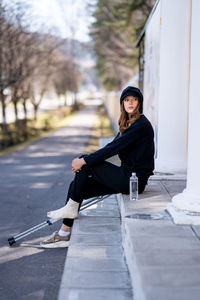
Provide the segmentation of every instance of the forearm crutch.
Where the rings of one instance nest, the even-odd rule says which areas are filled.
[[[58,221],[59,220],[49,219],[45,221],[33,227],[32,227],[25,231],[21,233],[14,236],[8,238],[9,245],[11,246],[19,240],[43,228],[49,225],[49,226]],[[111,195],[106,195],[104,196],[100,196],[88,199],[83,201],[81,207],[80,206],[80,211],[81,211],[91,206],[92,205],[97,203],[105,199]]]

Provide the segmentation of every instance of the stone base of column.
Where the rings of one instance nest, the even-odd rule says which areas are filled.
[[[178,225],[200,225],[200,215],[191,215],[191,212],[189,212],[182,210],[177,209],[173,204],[174,203],[169,203],[167,207],[167,210],[173,219],[174,223]]]
[[[195,194],[197,193],[193,193],[187,189],[184,189],[182,193],[175,195],[172,199],[172,203],[168,203],[167,210],[171,215],[173,219],[175,224],[196,225],[200,225],[200,196]]]

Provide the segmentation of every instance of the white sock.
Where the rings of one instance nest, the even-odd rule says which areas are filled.
[[[62,237],[69,235],[71,233],[69,232],[63,231],[61,228],[58,233],[59,235],[60,236],[64,236]]]
[[[52,211],[48,212],[47,215],[50,218],[56,219],[57,220],[65,218],[69,218],[73,219],[77,217],[78,213],[78,211],[79,203],[70,198],[69,199],[69,200],[65,206],[59,209]]]

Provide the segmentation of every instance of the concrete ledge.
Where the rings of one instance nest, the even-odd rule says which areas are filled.
[[[120,216],[117,202],[116,195],[111,195],[102,201],[89,207],[79,213],[79,217],[75,219],[65,264],[58,297],[58,300],[100,300],[104,299],[117,300],[128,300],[133,299],[133,295],[130,277],[127,266],[125,262],[124,252],[122,246]]]
[[[187,179],[187,174],[185,173],[173,173],[175,174],[170,173],[166,173],[158,172],[154,171],[154,175],[150,177],[149,181],[150,180],[156,180],[160,181],[165,180],[165,181],[167,180],[171,181],[173,180],[178,181],[182,181]]]
[[[169,182],[168,183],[168,190],[158,181],[150,181],[144,192],[140,194],[138,201],[130,201],[128,195],[117,194],[121,215],[122,242],[134,291],[134,300],[186,300],[191,299],[195,300],[199,299],[200,287],[200,279],[199,275],[200,269],[200,241],[191,226],[174,224],[172,219],[166,209],[167,205],[171,200]],[[161,219],[141,219],[135,218],[137,213],[140,215],[145,214],[160,215]],[[180,183],[173,180],[171,183],[171,188],[178,193],[180,192]]]

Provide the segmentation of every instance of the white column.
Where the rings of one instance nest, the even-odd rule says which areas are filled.
[[[168,210],[173,217],[176,224],[191,224],[200,225],[200,84],[199,80],[200,60],[200,40],[199,36],[200,20],[199,16],[200,6],[200,0],[192,0],[192,9],[191,32],[191,43],[190,76],[189,103],[189,117],[188,140],[188,160],[187,183],[186,189],[181,193],[173,197],[172,203],[168,205]]]
[[[160,76],[159,94],[158,101],[158,121],[157,144],[157,157],[155,161],[156,165],[155,171],[178,173],[185,173],[187,164],[187,130],[188,92],[189,56],[189,44],[190,4],[190,0],[162,0],[161,3],[160,52],[160,66],[159,70]]]

